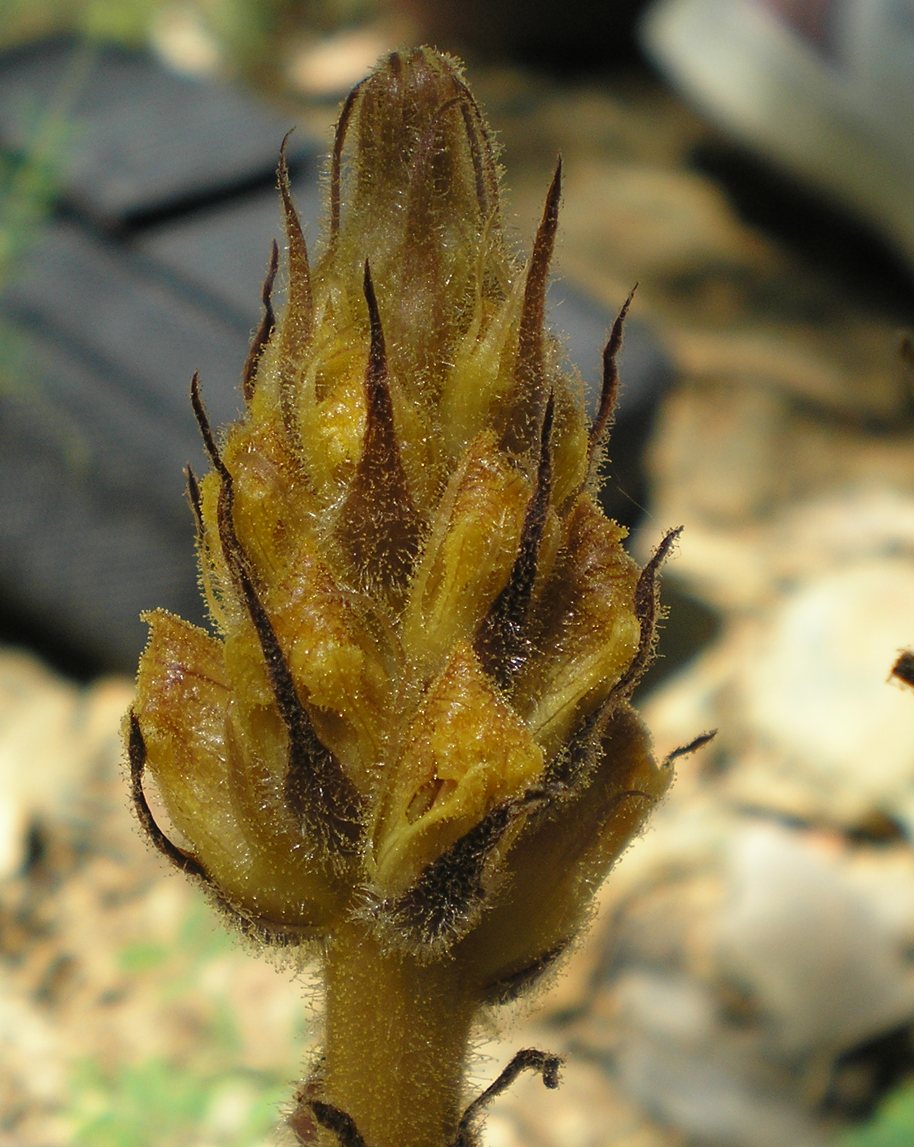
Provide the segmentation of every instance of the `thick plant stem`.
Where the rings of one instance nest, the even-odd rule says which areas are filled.
[[[324,956],[326,1000],[326,1023],[321,1098],[350,1115],[368,1147],[448,1147],[455,1139],[461,1108],[461,1088],[474,1005],[462,985],[459,966],[452,958],[421,964],[412,954],[385,949],[367,926],[349,922],[328,936]]]

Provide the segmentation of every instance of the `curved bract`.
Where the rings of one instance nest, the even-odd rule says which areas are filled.
[[[244,372],[244,415],[219,436],[210,428],[196,379],[192,398],[212,466],[202,480],[188,475],[212,634],[159,610],[147,615],[150,639],[141,661],[130,739],[136,802],[155,843],[213,894],[247,929],[269,940],[321,939],[329,953],[355,932],[380,952],[418,968],[449,961],[469,1006],[517,994],[566,946],[585,917],[594,889],[670,783],[670,768],[656,765],[628,697],[653,650],[658,566],[673,536],[643,572],[623,550],[624,529],[606,517],[594,496],[615,394],[621,315],[607,349],[602,403],[593,424],[586,416],[581,379],[569,372],[544,324],[546,288],[558,216],[561,169],[556,170],[528,262],[521,266],[506,249],[499,212],[499,173],[489,132],[455,62],[425,48],[392,56],[354,90],[341,111],[331,164],[329,218],[320,256],[311,267],[282,157],[278,174],[287,240],[288,297],[277,319],[270,298],[276,256],[265,291],[266,313]],[[180,845],[155,824],[143,794],[143,771],[152,775]]]

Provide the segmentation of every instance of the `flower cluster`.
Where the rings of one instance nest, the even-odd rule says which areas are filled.
[[[329,179],[329,221],[320,258],[311,267],[283,156],[278,173],[287,240],[288,296],[277,318],[271,300],[276,248],[264,293],[265,313],[244,371],[244,415],[220,437],[209,425],[196,379],[191,397],[212,467],[202,479],[187,475],[197,525],[200,567],[213,633],[154,610],[128,731],[136,808],[154,843],[212,894],[248,930],[267,940],[322,940],[356,925],[384,952],[404,952],[420,967],[445,959],[459,968],[461,988],[475,1003],[508,998],[537,977],[576,934],[599,882],[670,783],[670,768],[653,763],[645,730],[627,700],[653,649],[659,567],[673,534],[642,571],[623,550],[624,529],[606,517],[595,496],[616,394],[621,315],[606,348],[602,403],[588,420],[580,379],[568,371],[544,321],[546,289],[558,217],[561,171],[555,172],[529,260],[520,266],[507,250],[500,219],[498,170],[489,131],[456,63],[426,48],[390,56],[346,101],[339,119]],[[155,822],[142,785],[151,773],[172,826],[168,834]]]

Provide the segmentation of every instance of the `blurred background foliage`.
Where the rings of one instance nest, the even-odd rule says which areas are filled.
[[[914,1141],[914,1087],[907,1085],[900,1088],[885,1101],[871,1122],[847,1134],[842,1140],[841,1147],[909,1147]]]

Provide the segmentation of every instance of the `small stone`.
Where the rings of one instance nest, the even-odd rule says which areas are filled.
[[[897,939],[862,891],[853,887],[849,878],[849,853],[832,841],[768,824],[749,827],[732,840],[727,858],[728,908],[717,927],[724,970],[737,980],[760,1006],[781,1048],[790,1052],[838,1054],[894,1028],[914,1021],[914,974]]]
[[[745,742],[755,756],[763,755],[769,777],[776,775],[789,789],[805,791],[804,805],[813,807],[822,818],[854,826],[878,811],[903,824],[914,835],[914,771],[911,764],[914,741],[914,705],[909,694],[886,681],[899,648],[914,638],[914,564],[896,557],[860,561],[817,577],[791,591],[760,628],[753,655],[738,668],[736,710],[744,720]]]

